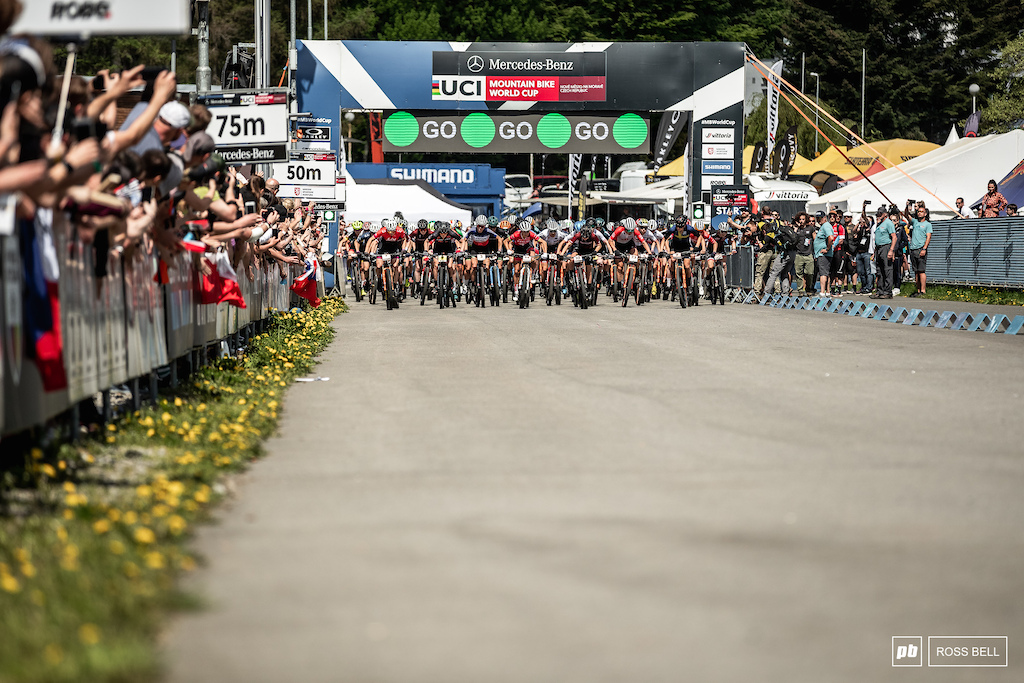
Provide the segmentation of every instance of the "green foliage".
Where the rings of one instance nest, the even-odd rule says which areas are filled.
[[[1004,132],[1011,128],[1020,127],[1024,118],[1024,33],[1007,44],[1000,52],[1000,60],[998,66],[993,69],[993,80],[996,91],[988,100],[981,117],[982,128],[980,132]]]

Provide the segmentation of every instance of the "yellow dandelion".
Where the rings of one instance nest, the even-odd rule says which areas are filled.
[[[63,652],[59,645],[52,643],[49,644],[44,647],[44,657],[51,666],[55,666],[61,663],[64,657]]]
[[[6,573],[0,573],[0,588],[6,592],[11,593],[16,593],[20,591],[20,583],[16,578]]]
[[[167,422],[171,421],[172,417],[170,413],[166,412],[164,412],[161,417],[161,418],[163,422]]]
[[[138,527],[134,533],[134,538],[138,543],[149,544],[155,542],[156,538],[154,532],[150,529],[146,527]]]
[[[180,515],[172,515],[168,520],[168,528],[172,534],[177,535],[181,534],[187,527],[187,522]]]
[[[209,501],[209,488],[205,484],[201,488],[196,491],[193,497],[197,502],[201,503],[205,503]]]
[[[123,522],[128,525],[134,525],[138,520],[138,516],[136,512],[130,510],[125,512],[123,516]]]
[[[111,423],[107,425],[107,430],[111,432],[115,432],[117,431],[117,427],[116,425]]]
[[[166,517],[170,510],[167,505],[162,504],[158,504],[152,509],[152,513],[154,517],[159,518]]]
[[[100,633],[98,627],[93,624],[87,623],[81,626],[78,631],[79,638],[84,645],[96,645],[100,639]]]
[[[197,410],[200,412],[205,411],[207,407],[205,403],[201,403],[197,406]]]
[[[86,463],[91,464],[95,463],[95,457],[88,453],[85,453],[82,457],[82,458]]]
[[[161,553],[154,551],[145,554],[145,561],[148,568],[156,570],[163,569],[166,565],[164,556]]]
[[[107,516],[111,522],[117,523],[121,518],[121,512],[116,509],[112,509],[108,511]]]
[[[146,434],[147,438],[152,437],[156,434],[156,433],[155,429],[151,428],[149,429],[148,429]]]
[[[45,475],[52,478],[56,476],[56,472],[55,468],[51,465],[47,463],[43,463],[38,469]]]
[[[110,552],[115,555],[122,555],[125,551],[125,546],[121,541],[117,540],[112,540],[108,545]]]
[[[70,521],[74,518],[74,514],[71,509],[65,509],[62,514],[63,518]]]
[[[140,498],[149,498],[152,494],[152,488],[148,485],[139,485],[136,489],[136,495]]]
[[[174,401],[174,405],[177,407],[181,407],[183,404],[183,402],[180,397],[175,397]]]
[[[58,469],[62,471],[66,470],[67,465],[65,461],[63,460],[59,460],[58,463]]]
[[[70,493],[74,493],[76,489],[75,484],[69,481],[64,483],[62,487],[65,492]]]
[[[135,563],[131,562],[126,562],[123,566],[123,570],[125,574],[128,578],[135,578],[139,576],[141,572],[139,568]]]
[[[175,480],[168,483],[167,487],[167,491],[169,495],[175,497],[179,497],[183,494],[185,490],[185,486],[183,482]]]
[[[92,526],[93,530],[97,535],[101,535],[107,533],[110,528],[110,522],[106,519],[99,519],[94,522]]]
[[[116,442],[116,438],[113,436],[107,436],[106,439],[106,443],[110,443],[111,444]]]
[[[67,541],[68,536],[66,529],[62,525],[58,525],[55,530],[55,532],[58,538],[62,543]]]
[[[32,460],[38,460],[42,459],[43,455],[43,451],[39,448],[32,448],[30,452]]]
[[[37,571],[33,564],[29,563],[23,563],[20,568],[22,573],[25,577],[30,579],[36,577]]]

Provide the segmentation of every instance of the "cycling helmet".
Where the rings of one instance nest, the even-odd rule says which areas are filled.
[[[357,221],[353,221],[350,225],[354,230],[358,230],[363,228],[363,224],[364,225],[362,221],[356,220]]]
[[[426,225],[427,229],[433,231],[438,224],[439,223],[437,223],[433,221],[428,221],[430,222],[426,222]]]
[[[605,226],[605,221],[602,217],[597,217],[594,219],[597,227],[600,228]]]
[[[424,219],[420,219],[417,223],[417,228],[421,230],[429,227],[428,222]]]
[[[517,230],[523,232],[527,232],[531,231],[532,227],[531,223],[527,220],[520,220],[517,225]]]
[[[397,221],[398,226],[404,229],[408,227],[408,222],[403,218],[401,218],[397,220]]]
[[[574,231],[578,232],[582,228],[585,223],[585,221],[581,220],[577,220],[573,225],[573,227]]]
[[[584,223],[584,227],[589,229],[593,229],[597,227],[597,221],[593,218],[588,218]]]
[[[501,229],[506,230],[510,230],[512,227],[512,223],[508,220],[503,220],[499,223],[498,227]]]
[[[460,220],[457,220],[453,221],[453,227],[457,229],[461,229],[463,226],[462,222]]]
[[[498,226],[499,220],[497,217],[492,215],[487,218],[487,223],[489,227],[494,227]]]
[[[666,228],[666,234],[672,235],[676,233],[678,229],[676,222],[672,221],[667,223]]]
[[[489,223],[486,217],[482,215],[478,215],[474,220],[474,224],[479,227],[480,226],[485,226]]]
[[[645,229],[649,227],[649,221],[644,218],[637,218],[636,223],[637,228],[641,229]]]
[[[622,227],[629,231],[634,231],[637,227],[637,221],[631,217],[625,217],[621,222]]]
[[[558,222],[551,218],[548,218],[545,224],[545,226],[548,230],[555,231],[559,230]]]
[[[571,219],[563,219],[560,224],[562,229],[569,232],[573,225]]]
[[[584,222],[580,230],[581,235],[589,238],[593,232],[594,228],[593,223],[593,219],[589,219]]]

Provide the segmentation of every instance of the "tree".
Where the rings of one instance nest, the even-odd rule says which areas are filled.
[[[990,97],[983,107],[981,119],[983,133],[1004,132],[1013,128],[1020,128],[1024,123],[1024,34],[1021,34],[1000,50],[999,63],[993,70],[992,74],[996,89],[995,94]]]

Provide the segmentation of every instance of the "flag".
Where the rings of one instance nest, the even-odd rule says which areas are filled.
[[[980,111],[975,111],[967,118],[964,137],[977,137],[980,126]]]
[[[798,152],[797,126],[793,125],[787,130],[784,137],[784,144],[788,145],[789,155],[788,162],[780,167],[780,171],[782,179],[786,179],[794,166]]]
[[[205,260],[211,271],[210,275],[201,275],[200,282],[200,304],[213,304],[226,303],[244,309],[246,305],[239,286],[237,276],[225,251],[216,253],[206,257]]]
[[[63,389],[68,385],[63,356],[58,279],[59,269],[56,250],[53,238],[53,213],[51,209],[37,208],[33,219],[19,219],[19,227],[24,285],[23,302],[24,327],[27,340],[26,350],[38,367],[45,392]]]
[[[170,283],[167,263],[162,258],[158,258],[158,263],[157,272],[154,274],[153,281],[159,284],[163,284],[165,285]]]
[[[685,113],[680,111],[666,111],[661,118],[655,144],[656,144],[654,160],[654,175],[663,166],[681,131],[687,122]]]
[[[300,276],[296,278],[291,287],[291,290],[301,297],[306,299],[314,307],[318,307],[321,301],[317,295],[317,273],[319,266],[315,258],[311,258],[305,262],[306,268],[305,272]]]
[[[187,251],[195,253],[204,253],[206,250],[206,244],[201,241],[185,238],[181,240],[181,246]]]
[[[780,179],[785,179],[788,175],[789,171],[792,167],[795,160],[796,132],[796,126],[792,126],[782,137],[773,157],[771,165],[772,173],[777,174]]]
[[[751,165],[749,171],[752,172],[765,172],[767,165],[767,153],[765,143],[759,142],[754,145],[752,152]]]
[[[767,152],[766,157],[770,158],[775,147],[779,116],[780,84],[780,77],[782,73],[783,61],[781,60],[774,64],[769,72],[768,77],[769,81],[767,94],[768,98],[767,115]]]
[[[572,212],[572,208],[575,203],[575,199],[578,188],[578,179],[580,174],[582,158],[582,154],[569,154],[569,204],[567,214],[571,219]]]

